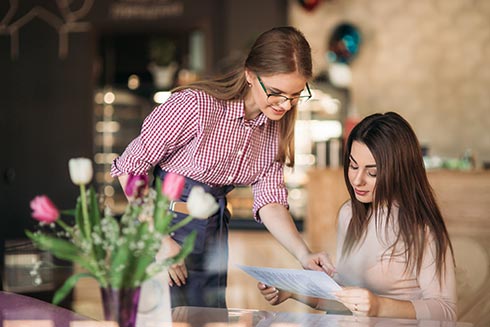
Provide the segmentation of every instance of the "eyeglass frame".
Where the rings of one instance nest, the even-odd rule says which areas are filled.
[[[308,95],[304,96],[298,95],[300,96],[292,97],[287,97],[281,94],[275,93],[268,93],[266,88],[263,82],[258,74],[256,74],[258,80],[262,88],[267,96],[267,100],[268,100],[270,96],[278,96],[286,99],[281,103],[277,105],[281,105],[287,101],[289,101],[291,105],[292,106],[297,105],[301,99],[305,99],[305,102],[312,98],[311,90],[310,89],[308,83],[306,83],[306,88],[308,92]],[[293,105],[292,101],[295,100],[296,98],[298,102],[297,102]]]

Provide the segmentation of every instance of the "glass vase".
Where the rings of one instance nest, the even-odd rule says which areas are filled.
[[[101,291],[104,315],[105,320],[110,321],[114,321],[118,323],[120,327],[136,327],[136,321],[141,288],[140,287],[124,289],[114,289],[109,287],[107,288],[101,288]]]
[[[172,312],[171,307],[170,292],[168,284],[168,275],[167,270],[165,270],[151,278],[143,283],[141,287],[141,299],[139,303],[138,316],[138,325],[141,326],[160,326],[158,327],[172,326]]]

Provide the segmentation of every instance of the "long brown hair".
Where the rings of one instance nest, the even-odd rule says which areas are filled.
[[[269,76],[278,74],[298,72],[307,79],[312,78],[312,67],[311,48],[302,32],[293,27],[287,26],[273,28],[261,34],[256,40],[251,48],[247,57],[238,67],[226,74],[211,79],[198,81],[187,85],[178,87],[172,90],[173,92],[189,88],[200,89],[218,99],[225,100],[231,100],[244,99],[249,90],[245,74],[245,68],[261,76]],[[276,156],[276,160],[289,166],[294,166],[294,125],[296,120],[297,110],[296,104],[292,109],[288,111],[282,119],[278,121],[278,152]]]
[[[383,114],[374,114],[365,118],[353,129],[348,138],[344,155],[344,177],[350,196],[352,204],[352,219],[349,225],[344,246],[342,250],[344,254],[348,253],[364,238],[370,218],[377,220],[377,214],[383,208],[387,209],[386,227],[392,220],[391,210],[395,204],[399,209],[396,241],[390,248],[392,258],[395,254],[396,245],[400,242],[404,245],[404,254],[408,262],[407,271],[411,271],[415,268],[418,276],[421,269],[424,252],[430,234],[435,244],[436,258],[436,271],[441,283],[444,272],[446,253],[448,247],[453,254],[452,247],[447,230],[427,177],[424,165],[420,146],[416,135],[408,122],[398,114],[393,112]],[[357,201],[348,176],[351,148],[354,141],[362,143],[368,147],[376,162],[377,174],[373,203],[367,204]]]

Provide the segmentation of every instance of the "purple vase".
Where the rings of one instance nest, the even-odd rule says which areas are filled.
[[[104,316],[105,320],[118,322],[119,327],[136,327],[136,319],[140,295],[141,287],[125,289],[113,289],[109,287],[107,288],[101,288],[101,292],[104,311]]]

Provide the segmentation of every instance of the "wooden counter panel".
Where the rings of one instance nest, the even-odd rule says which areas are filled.
[[[305,222],[305,233],[307,242],[313,251],[327,251],[331,256],[335,255],[336,244],[337,218],[338,212],[341,206],[349,197],[349,196],[341,170],[334,170],[327,169],[323,170],[313,170],[308,173],[309,181],[307,185],[308,199],[307,214]]]

